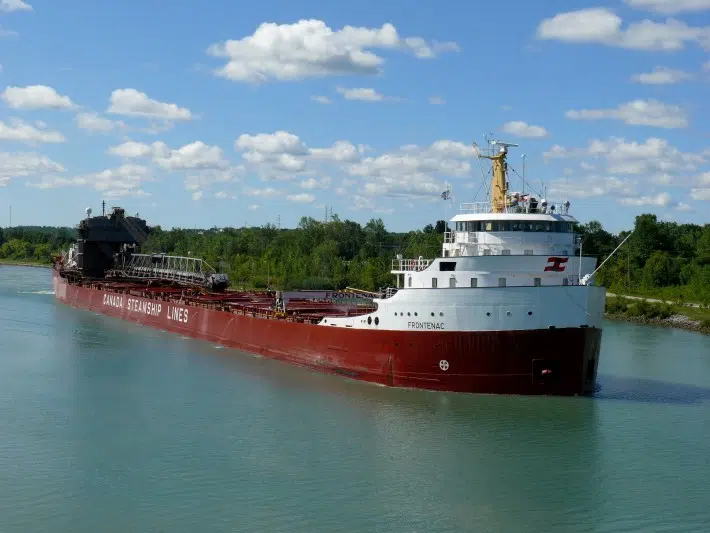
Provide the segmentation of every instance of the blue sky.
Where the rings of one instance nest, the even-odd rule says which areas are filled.
[[[524,153],[528,180],[537,189],[544,182],[550,201],[571,200],[571,211],[581,222],[596,219],[613,232],[630,227],[637,213],[652,212],[665,219],[701,223],[710,222],[710,0],[510,1],[501,5],[449,0],[331,2],[321,0],[242,2],[153,1],[89,2],[74,0],[0,0],[0,225],[6,226],[11,204],[14,224],[74,225],[88,206],[120,205],[165,228],[258,225],[270,222],[292,228],[304,214],[323,219],[326,204],[341,217],[359,221],[381,216],[389,229],[406,231],[454,214],[462,202],[486,200],[482,193],[475,197],[483,178],[472,144],[485,145],[483,133],[522,145],[511,152],[510,165],[521,174]],[[454,199],[448,203],[439,198],[448,182]],[[510,186],[521,189],[520,180],[513,174]]]

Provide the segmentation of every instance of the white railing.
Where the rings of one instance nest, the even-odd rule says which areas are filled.
[[[475,202],[473,203],[464,203],[460,204],[460,211],[477,214],[483,214],[491,212],[491,202]]]
[[[517,205],[505,207],[502,213],[509,214],[559,214],[568,215],[568,206],[563,203],[549,203],[544,210],[538,201],[537,208],[533,211],[530,210],[529,204],[525,203],[520,203]],[[460,204],[460,211],[465,213],[480,214],[493,214],[491,202],[475,202],[471,203],[464,203]]]
[[[479,242],[478,236],[476,232],[449,231],[444,233],[444,243],[450,244],[455,243],[469,243],[474,244]]]
[[[392,264],[391,271],[412,271],[417,272],[425,270],[431,263],[433,261],[430,259],[426,259],[421,258],[417,259],[393,259]]]

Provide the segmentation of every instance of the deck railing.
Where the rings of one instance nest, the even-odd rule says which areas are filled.
[[[392,264],[391,271],[412,271],[417,272],[425,270],[431,263],[433,261],[430,259],[425,259],[421,258],[415,259],[392,259]]]
[[[542,207],[538,201],[537,208],[532,212],[527,204],[521,204],[505,207],[502,213],[509,214],[560,214],[567,215],[569,206],[564,203],[548,203],[546,210],[543,211]],[[493,213],[490,202],[474,202],[470,203],[460,203],[460,212],[474,214],[488,214]]]

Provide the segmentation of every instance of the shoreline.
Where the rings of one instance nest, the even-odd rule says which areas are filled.
[[[703,327],[700,322],[679,314],[674,314],[667,318],[651,318],[640,316],[629,316],[625,314],[617,313],[605,313],[605,318],[610,320],[624,322],[641,325],[650,325],[663,327],[683,330],[695,333],[710,335],[710,327]]]
[[[17,261],[18,262],[0,259],[0,266],[19,266],[23,267],[44,268],[51,268],[51,265],[48,264],[36,263]]]

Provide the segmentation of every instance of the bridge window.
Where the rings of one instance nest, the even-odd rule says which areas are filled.
[[[439,263],[440,267],[440,271],[454,271],[456,266],[456,262],[441,262]]]
[[[478,221],[456,222],[455,230],[459,232],[504,232],[511,231],[568,233],[573,231],[573,223],[554,221],[528,221],[524,220],[496,221]]]

